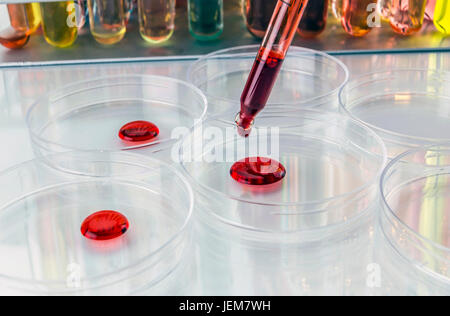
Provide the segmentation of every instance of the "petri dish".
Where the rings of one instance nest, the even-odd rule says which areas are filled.
[[[443,142],[450,142],[450,78],[450,72],[427,69],[394,69],[364,75],[356,78],[348,83],[342,90],[340,94],[340,104],[342,112],[356,119],[370,127],[378,133],[386,143],[389,158],[393,158],[411,149]]]
[[[338,110],[338,93],[342,86],[347,82],[349,75],[347,68],[340,60],[321,52],[294,46],[289,50],[267,106],[264,112],[293,111],[305,107],[313,108],[317,107],[334,110]],[[218,51],[202,57],[190,67],[188,74],[188,81],[203,91],[207,97],[209,102],[208,117],[221,117],[223,113],[234,112],[234,116],[239,111],[241,95],[259,49],[258,45],[231,48]]]
[[[0,193],[0,250],[8,255],[3,257],[0,263],[0,293],[7,295],[133,295],[157,286],[181,264],[190,248],[191,239],[191,219],[193,207],[193,193],[185,178],[173,167],[156,159],[127,152],[75,152],[56,154],[19,165],[0,174],[0,183],[3,189]],[[115,239],[101,241],[89,239],[82,235],[81,228],[87,216],[102,210],[113,210],[125,216],[129,222],[129,230]]]
[[[374,291],[367,286],[367,267],[374,262],[373,255],[373,230],[374,224],[373,217],[366,216],[363,222],[359,221],[341,233],[330,234],[322,239],[312,242],[281,242],[276,238],[265,239],[261,242],[240,229],[219,221],[209,221],[203,216],[196,212],[196,237],[199,254],[198,259],[198,281],[203,293],[219,296],[236,295],[242,296],[309,295],[371,295]]]
[[[388,240],[383,232],[381,225],[377,225],[376,234],[376,250],[374,253],[375,257],[372,260],[382,273],[382,286],[374,290],[374,296],[381,296],[385,295],[394,296],[448,296],[450,293],[450,285],[443,282],[438,278],[430,277],[430,275],[422,272],[411,265],[411,260],[401,254],[393,247],[392,243]]]
[[[320,238],[324,238],[328,233],[342,228],[367,214],[377,195],[377,182],[385,164],[385,147],[381,139],[371,130],[350,118],[329,112],[306,109],[300,113],[278,114],[261,114],[258,118],[258,124],[247,139],[239,136],[235,124],[218,119],[206,120],[203,125],[198,125],[180,146],[180,162],[196,191],[198,209],[209,217],[250,233],[250,238],[256,237],[271,242],[278,238],[283,241]],[[265,185],[248,185],[235,181],[230,175],[230,170],[234,163],[244,158],[257,156],[274,159],[282,164],[286,170],[286,175],[280,182]]]
[[[172,133],[178,129],[188,130],[205,117],[207,109],[207,101],[201,91],[189,84],[172,78],[156,76],[126,75],[122,76],[113,76],[75,83],[45,96],[33,105],[27,113],[27,123],[30,131],[33,148],[39,156],[53,153],[73,151],[90,151],[94,150],[109,151],[134,150],[144,154],[162,154],[178,140],[172,138]],[[119,137],[119,131],[124,125],[137,121],[144,121],[149,122],[157,126],[159,130],[159,135],[151,140],[130,142]]]
[[[450,144],[419,148],[409,151],[392,160],[386,168],[381,178],[382,206],[381,227],[386,238],[392,246],[402,257],[407,259],[410,268],[418,269],[433,279],[437,279],[450,286],[450,153]]]

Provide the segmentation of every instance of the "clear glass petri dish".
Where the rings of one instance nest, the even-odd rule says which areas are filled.
[[[7,295],[132,295],[147,292],[168,277],[185,260],[191,244],[191,220],[193,208],[193,193],[184,176],[173,167],[156,159],[127,152],[75,152],[56,154],[19,165],[0,174],[0,251],[5,254],[0,262],[0,293]],[[89,215],[103,210],[112,210],[122,214],[129,220],[129,230],[115,239],[101,241],[85,238],[81,231],[82,224]]]
[[[44,96],[30,108],[27,114],[27,123],[30,131],[33,148],[39,156],[54,153],[72,151],[89,151],[96,150],[109,151],[132,150],[145,154],[161,153],[171,147],[176,140],[172,138],[172,132],[178,128],[190,129],[207,114],[207,100],[200,90],[185,82],[167,77],[134,75],[123,75],[106,77],[73,84]],[[119,130],[126,124],[135,121],[147,121],[156,125],[159,129],[159,135],[153,139],[147,141],[135,142],[125,141],[119,137]]]
[[[381,225],[376,225],[376,242],[376,251],[374,252],[375,258],[372,258],[372,262],[375,263],[375,267],[381,272],[382,278],[380,287],[374,289],[373,296],[448,296],[450,293],[450,284],[442,281],[438,278],[433,277],[426,273],[424,273],[411,265],[411,261],[397,250],[384,234]]]
[[[381,179],[382,204],[383,208],[381,219],[381,227],[386,238],[398,253],[408,260],[410,267],[419,269],[434,279],[438,279],[450,286],[450,144],[420,148],[412,150],[401,155],[390,162],[383,173]]]
[[[329,112],[305,110],[300,113],[280,114],[261,114],[258,118],[258,124],[248,138],[242,138],[238,133],[235,124],[217,120],[208,120],[196,127],[180,146],[180,162],[195,188],[199,210],[229,225],[240,228],[258,239],[273,241],[278,237],[284,241],[326,237],[327,233],[333,231],[330,226],[338,230],[367,213],[377,196],[377,183],[384,166],[386,157],[385,147],[381,139],[371,130],[350,118]],[[281,163],[286,169],[286,175],[280,182],[267,185],[254,186],[239,183],[230,176],[230,169],[235,162],[247,157],[257,156],[274,159]]]
[[[299,47],[291,47],[282,68],[266,108],[264,112],[294,111],[304,107],[329,109],[337,111],[338,107],[338,93],[342,86],[348,81],[349,73],[346,66],[340,60],[321,52]],[[209,102],[208,117],[220,116],[227,112],[239,112],[241,95],[259,48],[257,45],[251,45],[222,50],[212,53],[201,58],[190,67],[188,74],[188,81],[203,91],[207,97]]]
[[[393,158],[405,152],[414,148],[450,141],[450,72],[427,69],[393,69],[364,75],[356,78],[345,85],[340,94],[340,107],[342,112],[365,124],[377,132],[385,142],[387,146],[389,158]]]
[[[219,296],[236,295],[242,296],[311,295],[372,295],[374,291],[367,286],[367,267],[374,262],[373,253],[373,238],[374,216],[365,216],[363,222],[359,220],[355,225],[346,225],[345,230],[331,234],[313,242],[301,242],[300,239],[280,242],[280,238],[255,239],[256,236],[220,221],[207,220],[206,216],[201,216],[200,212],[196,212],[196,237],[199,254],[197,264],[199,268],[197,273],[201,292]]]

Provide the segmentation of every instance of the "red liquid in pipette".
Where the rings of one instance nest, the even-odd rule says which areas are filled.
[[[265,54],[266,48],[262,47],[260,51],[251,71],[250,75],[243,92],[241,99],[240,126],[246,130],[250,128],[255,117],[262,109],[266,105],[269,98],[277,77],[281,69],[284,59],[282,54],[275,51],[271,51],[267,54]]]
[[[309,0],[279,0],[276,6],[271,22],[253,66],[241,97],[241,110],[236,120],[238,127],[238,132],[243,136],[249,136],[254,119],[258,114],[266,105],[282,66],[285,57],[295,35],[306,6]]]

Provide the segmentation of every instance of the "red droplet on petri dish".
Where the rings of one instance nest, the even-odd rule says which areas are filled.
[[[135,121],[126,124],[120,129],[119,133],[119,137],[123,140],[131,142],[138,142],[149,141],[153,139],[159,135],[159,131],[158,127],[154,124],[150,122],[146,121]]]
[[[286,173],[285,167],[280,163],[274,159],[259,157],[248,157],[237,162],[230,168],[230,174],[233,179],[240,183],[252,185],[269,185],[281,181],[285,177]]]
[[[104,211],[96,212],[85,219],[81,227],[81,232],[83,236],[89,239],[93,240],[102,241],[114,239],[119,237],[126,233],[129,228],[129,223],[126,217],[120,213],[115,211],[106,210]]]

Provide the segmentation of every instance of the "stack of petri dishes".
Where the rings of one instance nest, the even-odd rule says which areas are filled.
[[[10,255],[0,263],[0,294],[60,295],[122,295],[187,294],[184,290],[191,287],[194,270],[192,251],[192,215],[194,208],[194,196],[190,185],[171,160],[171,149],[181,135],[203,119],[207,111],[207,101],[201,91],[185,82],[165,77],[132,75],[105,77],[73,84],[43,97],[28,110],[27,119],[31,140],[37,159],[0,173],[0,185],[5,188],[0,194],[0,250]],[[135,122],[151,122],[152,130],[143,127]]]
[[[0,174],[0,183],[3,189],[0,195],[0,250],[7,254],[0,263],[0,290],[1,294],[60,295],[124,295],[161,293],[157,289],[177,289],[182,282],[178,279],[169,284],[163,282],[167,276],[177,272],[191,246],[193,199],[193,192],[185,179],[174,167],[155,159],[127,152],[86,152],[56,154],[25,163]],[[119,238],[101,241],[83,237],[80,228],[84,220],[92,214],[102,210],[113,210],[125,216],[129,222],[129,229]],[[189,277],[188,273],[182,272],[183,277]]]
[[[220,295],[321,295],[376,294],[367,284],[367,267],[374,262],[374,247],[375,215],[379,205],[378,182],[387,159],[385,144],[377,134],[357,120],[339,114],[339,92],[349,80],[349,72],[341,61],[324,53],[297,47],[291,47],[266,108],[256,119],[255,126],[249,138],[245,139],[238,136],[234,119],[239,110],[241,94],[259,47],[247,46],[218,51],[201,58],[191,66],[187,79],[204,92],[208,100],[208,120],[187,137],[180,150],[181,163],[193,186],[196,197],[201,268],[197,273],[217,276],[213,278],[202,277],[204,292]],[[230,176],[230,169],[236,161],[255,156],[265,156],[280,162],[286,171],[285,178],[278,183],[268,185],[254,186],[237,182]]]
[[[193,86],[182,81],[166,77],[138,75],[126,75],[122,76],[112,76],[73,84],[45,96],[31,107],[26,115],[34,150],[38,156],[59,152],[95,150],[110,151],[132,150],[137,153],[153,155],[165,159],[170,158],[172,145],[178,140],[172,137],[175,132],[179,137],[182,132],[191,128],[198,122],[204,119],[207,111],[207,102],[202,92]],[[119,135],[120,129],[131,122],[150,122],[157,132],[152,139],[146,140],[121,138]]]
[[[341,91],[340,104],[343,112],[371,128],[380,135],[386,144],[390,162],[383,174],[380,187],[382,197],[380,223],[379,261],[385,265],[384,270],[390,276],[384,278],[389,284],[385,287],[395,294],[421,295],[450,293],[450,276],[448,272],[450,267],[448,196],[450,185],[448,180],[450,132],[450,72],[432,69],[391,69],[361,76],[348,83]]]
[[[201,273],[207,273],[217,278],[203,278],[205,291],[219,295],[232,293],[242,295],[293,294],[319,294],[325,290],[330,294],[354,294],[367,289],[365,285],[366,265],[373,261],[370,247],[374,204],[377,205],[378,180],[385,164],[386,156],[384,144],[374,132],[356,121],[338,114],[306,109],[296,113],[276,114],[272,113],[262,114],[258,117],[258,124],[247,139],[239,136],[234,122],[221,119],[211,119],[193,130],[191,135],[186,138],[180,150],[181,163],[193,186],[196,197],[196,215],[199,220],[199,228],[201,256]],[[243,157],[265,156],[278,161],[286,168],[285,178],[277,184],[254,186],[237,182],[230,175],[230,167]],[[359,257],[360,261],[355,262],[355,256]]]
[[[392,255],[383,258],[398,258],[395,260],[391,259],[389,273],[394,278],[388,278],[392,288],[401,294],[424,295],[450,293],[450,187],[450,144],[434,146],[412,150],[401,155],[391,161],[384,172],[381,181],[382,202],[381,227],[383,235],[390,243]],[[410,268],[410,276],[407,281],[408,286],[400,289],[396,288],[399,272],[406,266]]]
[[[374,132],[353,120],[340,115],[313,110],[304,110],[300,113],[280,114],[265,114],[258,117],[258,126],[247,139],[240,137],[233,122],[227,123],[220,120],[210,120],[193,130],[192,134],[188,136],[181,148],[181,163],[196,185],[196,192],[201,193],[199,202],[216,217],[223,221],[255,232],[280,234],[280,238],[285,239],[293,233],[299,233],[293,240],[303,237],[307,240],[316,238],[309,231],[339,224],[351,220],[367,209],[376,196],[378,178],[384,166],[384,146],[381,140]],[[242,185],[230,177],[230,170],[233,163],[249,156],[262,156],[271,157],[282,163],[287,173],[284,179],[278,184],[263,186]],[[269,240],[276,240],[272,234]],[[325,235],[321,231],[319,239]]]
[[[449,198],[450,143],[449,72],[424,69],[393,69],[365,75],[348,82],[349,72],[342,62],[323,53],[296,47],[291,49],[266,109],[259,115],[251,134],[246,138],[239,136],[234,120],[239,108],[242,90],[258,50],[257,45],[223,50],[206,56],[193,63],[188,74],[189,83],[165,77],[131,75],[105,77],[73,84],[43,97],[28,110],[27,119],[33,148],[39,158],[1,173],[0,212],[0,250],[12,255],[0,263],[0,293],[58,294],[73,295],[96,294],[150,294],[181,293],[185,284],[191,290],[198,284],[199,293],[226,295],[378,294],[377,287],[367,286],[368,271],[380,264],[386,273],[384,290],[394,294],[438,294],[450,292]],[[85,219],[102,210],[120,212],[128,222],[117,231],[119,237],[103,242],[91,239],[80,228]],[[246,184],[243,175],[233,169],[235,163],[252,156],[278,161],[279,181],[263,185]],[[193,264],[193,253],[199,254]]]

